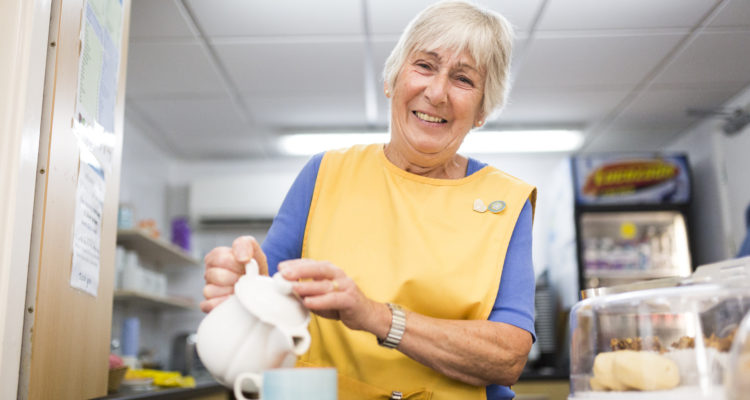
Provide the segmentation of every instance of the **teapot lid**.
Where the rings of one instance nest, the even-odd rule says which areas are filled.
[[[292,291],[292,282],[285,279],[278,272],[272,277],[259,275],[257,262],[253,259],[246,266],[246,273],[235,284],[235,294],[242,305],[250,312],[263,321],[278,327],[288,332],[302,325],[306,326],[310,319],[310,313]]]

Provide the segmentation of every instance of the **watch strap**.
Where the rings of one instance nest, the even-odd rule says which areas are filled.
[[[393,348],[397,348],[404,334],[406,325],[406,316],[403,308],[396,304],[390,303],[386,303],[392,313],[392,317],[390,329],[385,339],[382,340],[378,338],[378,344],[385,347],[393,349]]]

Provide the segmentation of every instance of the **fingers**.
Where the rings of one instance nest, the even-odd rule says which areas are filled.
[[[259,273],[262,275],[268,275],[268,269],[267,260],[265,255],[256,239],[251,236],[241,236],[234,240],[232,247],[232,252],[236,261],[244,265],[249,262],[251,258],[255,258],[259,267]]]
[[[206,268],[204,277],[206,282],[202,293],[206,299],[199,304],[202,311],[209,312],[232,294],[234,290],[234,285],[245,272],[245,265],[252,259],[256,260],[261,274],[268,275],[267,259],[258,242],[251,236],[243,236],[238,238],[233,242],[232,247],[217,247],[210,251],[204,258]]]
[[[228,296],[224,296],[222,297],[218,297],[211,299],[205,300],[200,303],[200,308],[203,312],[208,313],[228,298]]]
[[[343,310],[352,306],[353,301],[353,297],[346,293],[336,291],[332,291],[321,295],[309,296],[303,297],[303,304],[309,309],[314,311],[331,310]]]
[[[234,292],[234,287],[230,285],[231,286],[221,286],[209,283],[204,286],[203,293],[205,299],[210,299],[218,297],[224,297],[230,295]]]
[[[279,263],[279,269],[285,279],[290,280],[308,279],[317,280],[331,280],[345,275],[341,270],[329,262],[325,261],[319,261],[308,259],[297,259],[286,261]]]
[[[234,270],[226,269],[224,268],[215,267],[211,268],[207,268],[205,272],[205,279],[207,284],[213,284],[219,286],[233,286],[242,275]]]
[[[340,279],[311,281],[305,281],[294,283],[294,290],[300,297],[323,295],[332,292],[343,292],[348,290],[354,284],[347,279]]]
[[[207,271],[213,268],[221,268],[229,270],[241,275],[245,273],[245,263],[237,260],[233,254],[232,249],[225,247],[217,247],[212,250],[205,256],[204,261],[205,262]]]

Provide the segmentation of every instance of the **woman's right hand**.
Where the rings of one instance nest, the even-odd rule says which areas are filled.
[[[266,257],[256,239],[251,236],[244,236],[236,238],[231,247],[217,247],[210,251],[204,258],[205,268],[205,277],[206,284],[203,290],[205,300],[200,303],[201,310],[207,313],[229,297],[234,292],[234,285],[245,272],[245,264],[254,258],[258,264],[260,274],[268,275],[268,270]]]

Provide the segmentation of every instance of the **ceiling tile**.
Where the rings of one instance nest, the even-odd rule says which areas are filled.
[[[606,0],[550,0],[540,25],[539,30],[612,30],[633,29],[692,28],[719,0]]]
[[[133,0],[131,11],[130,39],[156,38],[194,37],[191,32],[186,23],[179,13],[173,0]]]
[[[750,28],[750,1],[744,0],[731,0],[728,5],[723,8],[719,14],[709,25],[711,27],[729,27]]]
[[[361,93],[364,86],[363,43],[337,42],[339,43],[293,43],[261,44],[255,43],[241,44],[218,44],[214,46],[221,60],[241,92],[253,95],[265,94],[282,95],[309,95],[354,94]]]
[[[706,32],[699,35],[656,79],[655,83],[699,83],[712,84],[726,82],[735,82],[743,87],[750,83],[750,31],[743,32]]]
[[[127,91],[128,97],[157,96],[162,97],[170,95],[181,94],[186,95],[212,93],[219,93],[223,91],[221,81],[199,45],[192,43],[173,43],[167,44],[145,43],[131,43],[129,47],[128,64]]]
[[[663,34],[661,35],[619,35],[592,37],[538,38],[531,43],[527,49],[515,83],[516,87],[548,87],[615,88],[619,86],[636,84],[645,78],[648,74],[682,38],[679,34]]]
[[[245,100],[253,115],[254,122],[259,125],[276,127],[281,130],[288,129],[322,129],[339,127],[343,128],[360,127],[366,125],[364,102],[364,97],[355,94],[341,95],[300,95],[288,96],[271,94],[260,96],[247,96]]]
[[[342,0],[324,0],[310,1],[288,0],[260,1],[236,0],[187,0],[199,25],[208,37],[233,36],[265,36],[362,34],[360,1]]]
[[[526,34],[531,28],[533,21],[540,9],[543,0],[527,0],[523,1],[511,0],[479,0],[476,2],[482,5],[501,14],[509,21],[516,31],[517,35],[521,33]]]
[[[652,88],[641,94],[615,121],[615,125],[640,126],[659,126],[668,123],[686,120],[692,121],[696,118],[688,116],[686,110],[690,108],[703,109],[712,109],[720,107],[728,100],[737,93],[739,89],[724,85],[711,88]]]
[[[382,92],[381,70],[386,59],[407,22],[434,0],[323,0],[309,3],[296,0],[257,1],[239,0],[133,0],[126,117],[144,123],[155,142],[180,159],[270,157],[274,134],[285,130],[308,129],[363,129],[370,126],[365,114],[364,50],[361,6],[367,3],[373,36],[373,62],[378,110],[375,128],[387,127],[390,104]],[[514,84],[508,106],[492,124],[525,126],[580,125],[587,127],[590,141],[584,151],[658,150],[697,121],[685,115],[685,108],[716,108],[750,83],[750,0],[723,0],[722,8],[706,29],[651,82],[644,81],[685,36],[720,0],[474,0],[502,13],[516,28]],[[178,11],[182,1],[192,12],[246,104],[249,122],[244,123],[225,92],[221,79]],[[648,88],[606,126],[596,125],[642,85]],[[532,23],[542,3],[547,4],[539,30],[524,47]]]
[[[588,145],[587,150],[611,151],[628,150],[647,150],[663,148],[689,127],[700,120],[696,117],[688,116],[686,111],[690,108],[703,109],[713,109],[719,107],[737,93],[735,89],[724,87],[713,89],[697,88],[651,89],[639,96],[634,103],[623,112]]]
[[[408,24],[418,13],[431,4],[437,2],[433,0],[413,0],[409,1],[397,0],[375,0],[368,2],[372,34],[400,35]],[[528,31],[535,15],[541,3],[541,0],[526,0],[522,1],[512,0],[479,0],[475,2],[499,13],[505,17],[518,32]]]
[[[589,121],[596,120],[614,109],[628,92],[621,90],[613,90],[591,91],[560,88],[513,88],[510,93],[508,103],[499,116],[494,122],[501,125],[521,124],[543,126],[567,125],[584,127]]]
[[[650,126],[636,130],[637,129],[612,129],[601,133],[586,143],[581,151],[585,153],[600,152],[623,152],[658,151],[664,149],[664,144],[670,141],[674,134],[676,129],[679,131],[690,124],[683,124],[680,126],[659,128]]]
[[[228,97],[223,96],[216,98],[166,99],[140,100],[131,100],[138,110],[163,131],[171,133],[183,138],[204,135],[214,136],[224,133],[241,131],[246,128],[240,115]]]

